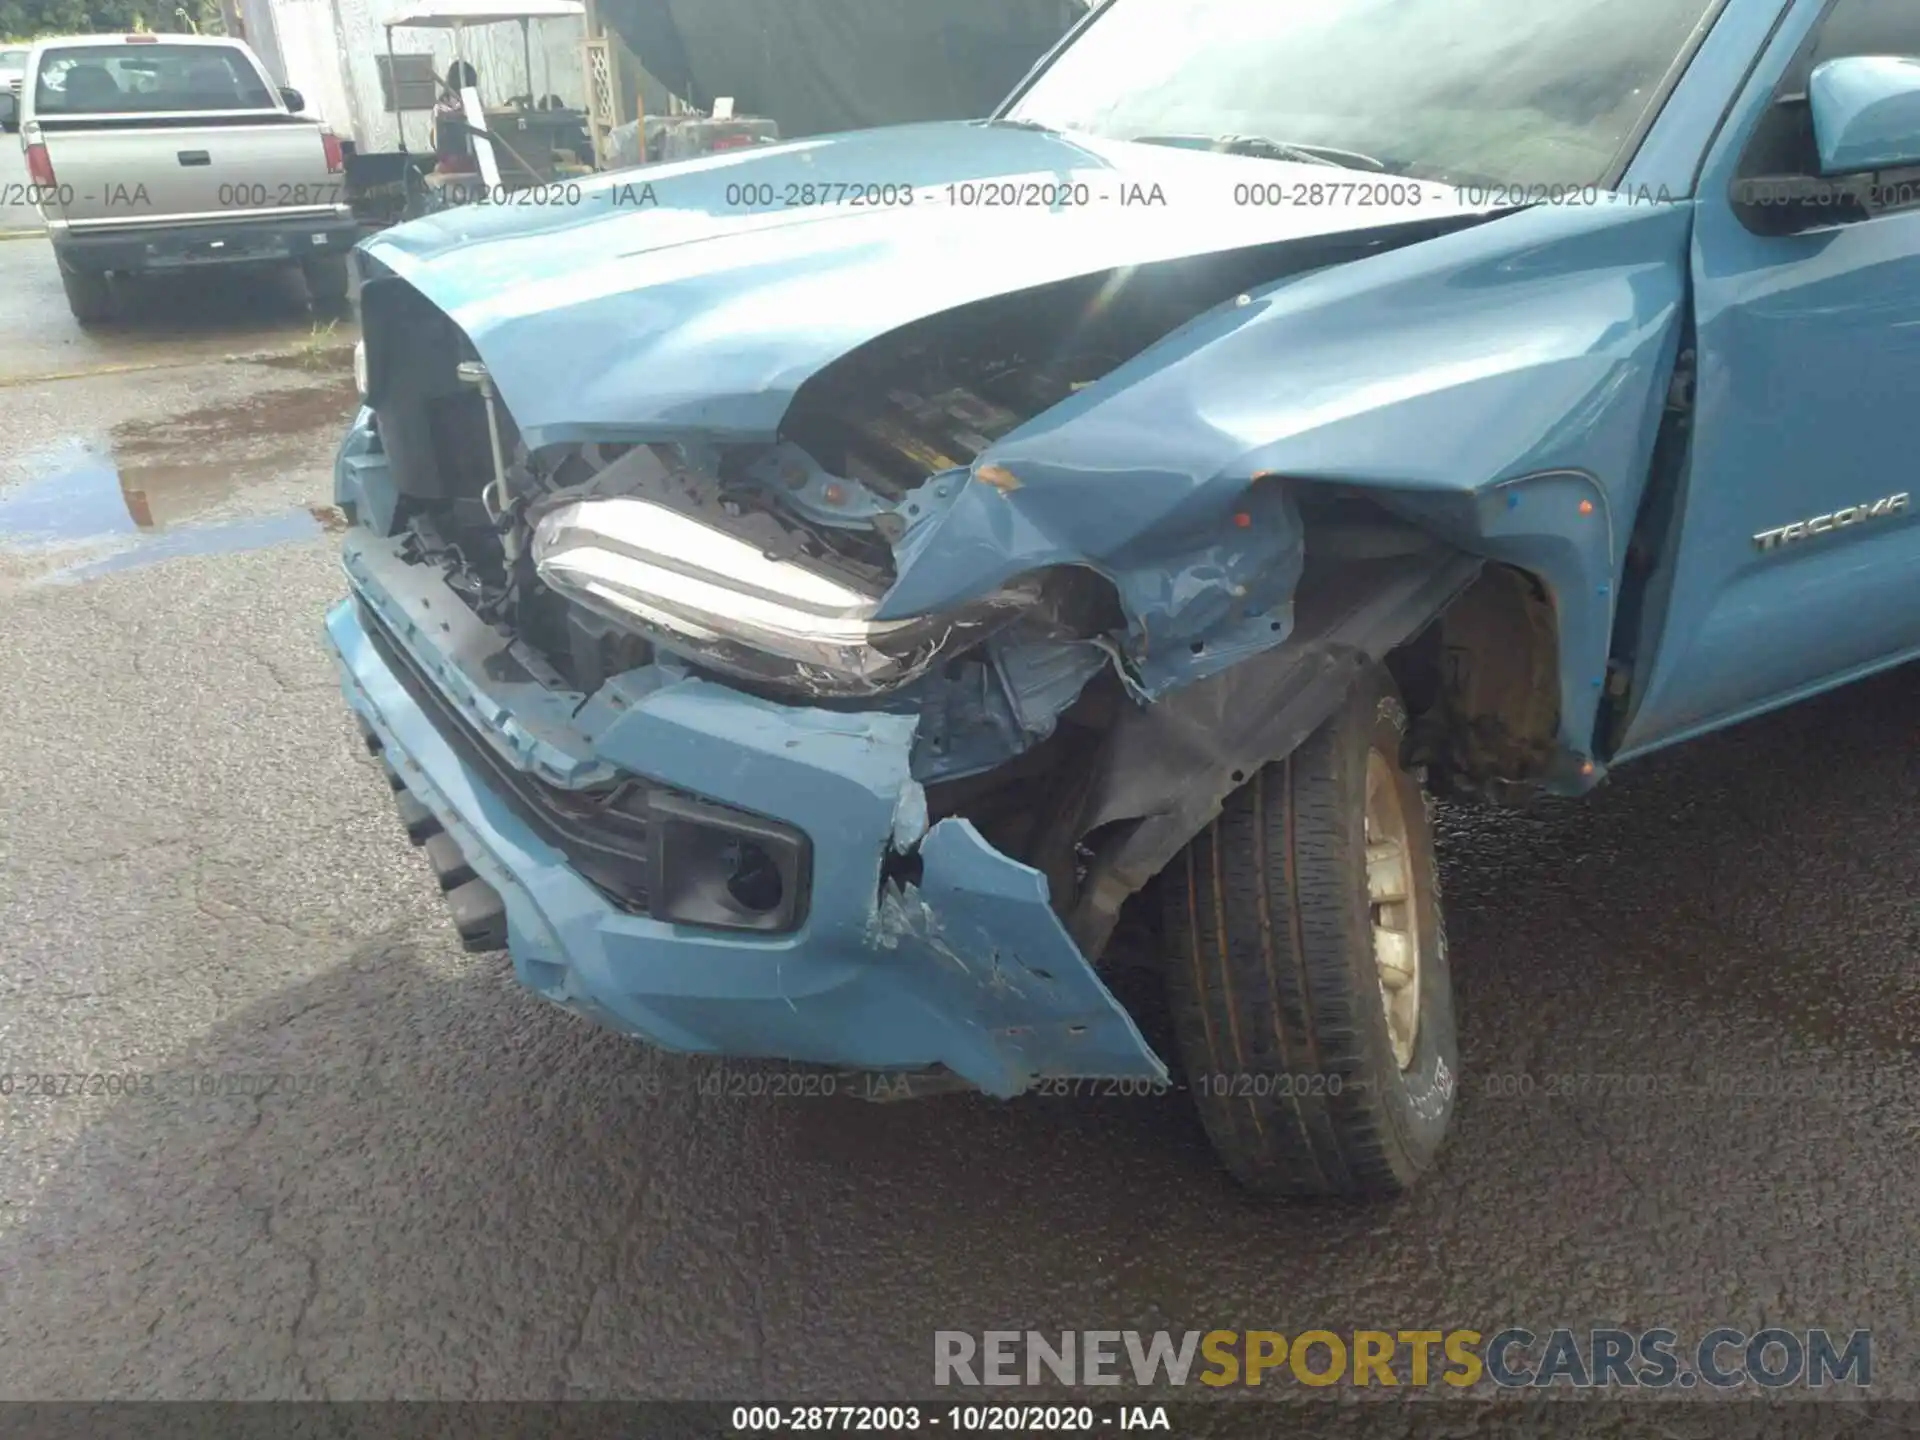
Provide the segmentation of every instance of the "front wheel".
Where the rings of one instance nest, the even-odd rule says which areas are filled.
[[[1432,1165],[1450,1121],[1458,1075],[1457,1041],[1430,826],[1421,785],[1399,763],[1407,712],[1384,672],[1375,671],[1295,753],[1256,772],[1160,878],[1168,937],[1167,982],[1178,1047],[1202,1123],[1226,1168],[1251,1191],[1274,1196],[1385,1196],[1406,1190]]]

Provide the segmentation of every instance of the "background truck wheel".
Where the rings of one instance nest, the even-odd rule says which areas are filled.
[[[1399,765],[1406,711],[1387,677],[1378,671],[1359,686],[1344,708],[1285,760],[1266,766],[1228,799],[1219,818],[1160,877],[1168,941],[1167,982],[1176,1041],[1202,1123],[1225,1166],[1247,1187],[1266,1196],[1387,1196],[1407,1189],[1434,1161],[1450,1119],[1460,1068],[1430,828],[1420,784]]]
[[[73,318],[83,326],[111,319],[114,312],[114,297],[108,275],[102,272],[78,271],[61,264],[59,272]]]
[[[315,309],[336,310],[346,305],[349,292],[349,275],[347,259],[342,255],[329,255],[306,260],[300,263],[310,303]]]

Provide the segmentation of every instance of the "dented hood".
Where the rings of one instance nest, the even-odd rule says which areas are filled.
[[[693,433],[734,440],[772,439],[794,393],[807,378],[856,346],[919,318],[1038,285],[1147,263],[1298,238],[1302,240],[1472,213],[1449,187],[1315,165],[1285,163],[1158,145],[1099,141],[987,122],[948,122],[865,131],[595,177],[585,185],[532,192],[526,203],[454,209],[384,232],[362,248],[448,314],[474,342],[530,446],[598,439],[658,439]]]

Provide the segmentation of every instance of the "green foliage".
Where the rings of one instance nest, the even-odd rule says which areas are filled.
[[[176,5],[183,9],[203,34],[224,32],[218,0],[0,0],[0,36],[26,40],[43,35],[147,31],[182,32],[192,28],[176,14]]]

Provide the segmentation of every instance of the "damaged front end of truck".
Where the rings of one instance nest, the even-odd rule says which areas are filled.
[[[1443,390],[1493,411],[1549,367],[1579,389],[1656,362],[1662,339],[1644,332],[1605,356],[1564,326],[1563,347],[1597,361],[1586,374],[1501,343],[1538,317],[1537,295],[1486,305],[1475,332],[1440,341],[1417,363],[1348,365],[1340,405],[1303,385],[1279,415],[1250,381],[1286,338],[1284,308],[1359,311],[1372,284],[1437,298],[1477,251],[1390,268],[1424,248],[1472,240],[1489,216],[1455,205],[1368,215],[1226,215],[1201,239],[1186,225],[879,215],[766,225],[721,221],[686,196],[658,214],[543,221],[454,214],[370,241],[360,252],[366,403],[337,463],[352,595],[328,617],[348,696],[473,949],[506,947],[527,986],[574,1011],[669,1049],[952,1075],[1001,1097],[1057,1075],[1165,1079],[1167,1071],[1101,976],[1120,911],[1217,815],[1230,794],[1324,723],[1361,676],[1424,629],[1516,538],[1509,500],[1421,476],[1413,427],[1364,456],[1345,437],[1360,412],[1412,411]],[[1589,618],[1525,584],[1528,623],[1553,635],[1520,683],[1542,714],[1484,744],[1508,770],[1544,773],[1571,755],[1551,657]],[[1612,556],[1558,521],[1532,572],[1583,584],[1611,572]],[[1547,468],[1510,493],[1574,501],[1596,492],[1576,472]],[[1583,325],[1595,293],[1566,292]],[[1044,142],[972,126],[995,144]],[[1242,162],[1168,155],[1169,166]]]

